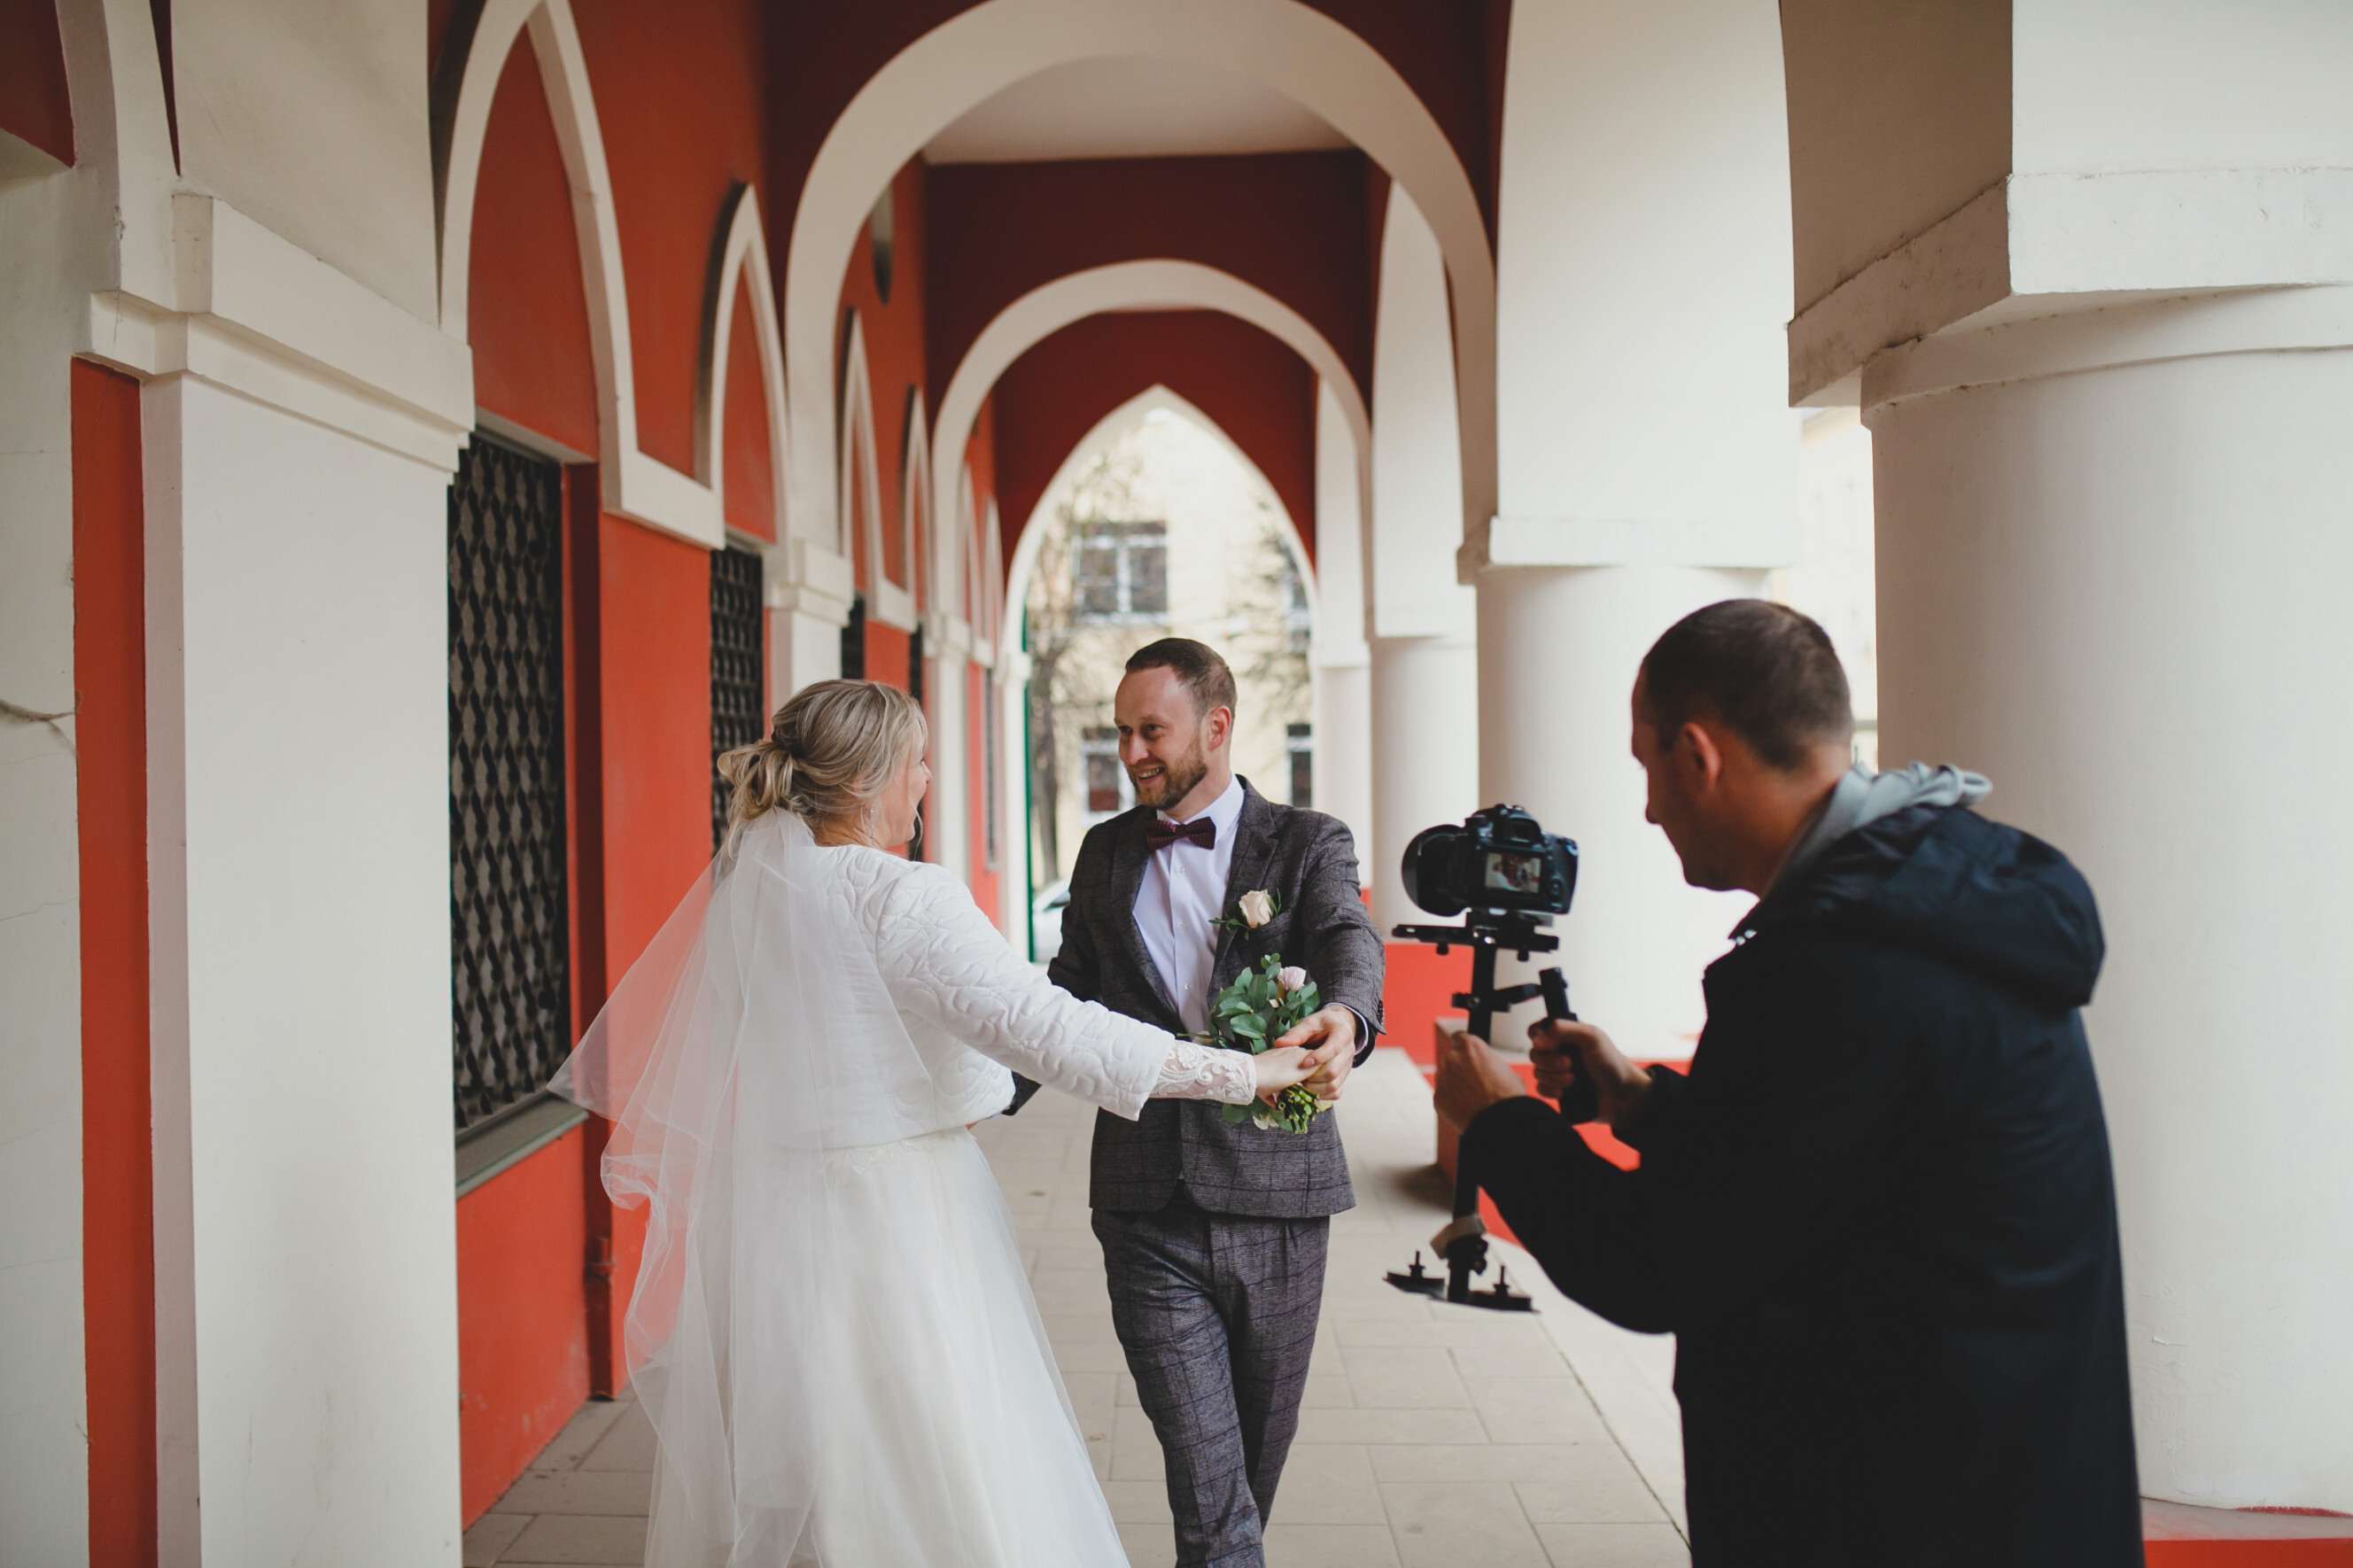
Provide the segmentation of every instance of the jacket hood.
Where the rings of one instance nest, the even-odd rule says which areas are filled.
[[[2033,837],[1983,818],[1965,806],[1924,804],[1895,812],[1847,834],[1827,847],[1802,876],[1774,889],[1742,924],[1741,934],[1818,920],[1896,945],[1929,953],[2048,1005],[2073,1008],[2089,1002],[2105,956],[2105,940],[2094,900],[2087,881],[2061,852]]]

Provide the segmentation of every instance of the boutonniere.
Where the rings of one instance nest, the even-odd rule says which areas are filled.
[[[1280,900],[1266,889],[1255,889],[1243,894],[1239,902],[1240,919],[1221,918],[1212,921],[1210,924],[1240,930],[1254,930],[1268,923],[1282,911]]]

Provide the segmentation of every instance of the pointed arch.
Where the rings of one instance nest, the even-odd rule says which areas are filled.
[[[499,78],[518,38],[528,33],[569,177],[597,384],[600,486],[605,508],[710,549],[724,544],[723,515],[714,486],[681,473],[638,450],[629,319],[610,175],[581,43],[568,0],[487,0],[462,36],[454,31],[445,47],[445,66],[435,84],[435,137],[439,217],[439,326],[451,338],[468,341],[471,236],[481,161]],[[779,447],[773,460],[781,468],[786,456]]]
[[[952,580],[942,571],[948,547],[938,525],[926,412],[921,387],[910,387],[900,459],[901,487],[901,555],[908,574],[907,586],[916,616],[941,611],[942,584]],[[935,626],[928,635],[935,637],[945,628]]]
[[[736,320],[735,302],[741,284],[750,304],[750,323],[765,395],[773,489],[772,504],[781,542],[785,531],[786,419],[785,416],[782,345],[756,195],[748,184],[737,184],[724,203],[716,232],[707,281],[696,390],[694,447],[698,468],[694,479],[712,489],[724,516],[725,398],[733,335],[743,324]]]
[[[1465,522],[1492,516],[1494,500],[1494,264],[1476,193],[1448,137],[1398,72],[1357,33],[1295,0],[1197,0],[1179,7],[1147,0],[986,0],[922,36],[870,79],[834,123],[812,164],[794,216],[784,284],[794,444],[825,461],[834,442],[803,388],[823,388],[826,365],[818,349],[833,310],[842,268],[875,193],[936,132],[1004,87],[1052,65],[1097,57],[1141,57],[1184,60],[1234,71],[1283,93],[1328,121],[1410,193],[1441,239],[1452,294],[1463,461],[1461,508]],[[824,488],[805,472],[793,493],[812,507],[828,505]],[[941,427],[953,426],[944,397]]]
[[[833,548],[850,563],[871,618],[906,631],[915,626],[913,595],[890,580],[885,566],[881,473],[870,374],[861,321],[854,310],[847,314],[843,330],[839,396],[840,444],[835,460],[839,481]]]
[[[1320,620],[1318,577],[1295,521],[1261,467],[1216,419],[1164,384],[1155,384],[1104,415],[1071,449],[1048,483],[1018,537],[1010,565],[1000,569],[997,623],[989,629],[1000,647],[1000,658],[1013,650],[1019,640],[1018,626],[1007,626],[1001,606],[1023,600],[1045,530],[1046,516],[1059,491],[1155,406],[1167,408],[1210,436],[1246,472],[1277,519],[1285,550],[1308,589],[1311,616]],[[992,557],[1003,562],[997,535],[997,521],[992,501],[990,521]]]

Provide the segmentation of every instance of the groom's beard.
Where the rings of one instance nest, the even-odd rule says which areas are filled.
[[[1158,809],[1167,809],[1185,798],[1207,775],[1206,749],[1198,738],[1191,750],[1180,758],[1164,763],[1162,773],[1155,778],[1138,779],[1131,768],[1129,774],[1138,804]]]

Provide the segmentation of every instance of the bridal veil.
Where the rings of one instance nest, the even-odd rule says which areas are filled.
[[[818,1327],[840,1319],[845,1262],[871,1241],[872,1199],[841,1178],[863,1150],[934,1131],[932,1083],[876,963],[871,932],[847,908],[802,820],[779,811],[737,830],[620,984],[551,1088],[613,1122],[603,1173],[617,1204],[647,1210],[643,1253],[626,1320],[627,1370],[660,1439],[654,1531],[649,1559],[665,1564],[786,1563],[814,1557],[807,1540],[825,1446],[846,1396]]]

